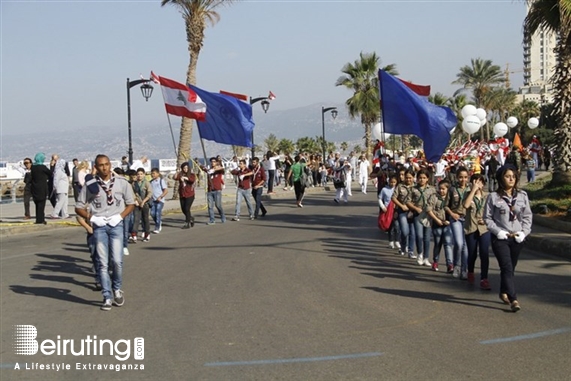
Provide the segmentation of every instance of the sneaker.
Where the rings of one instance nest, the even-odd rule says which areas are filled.
[[[240,221],[239,217],[235,217],[231,219],[233,220],[231,221]]]
[[[398,253],[402,256],[404,256],[406,254],[405,251],[404,251],[400,249],[399,249]]]
[[[112,302],[111,299],[105,299],[100,309],[104,311],[108,311],[111,310],[112,306]]]
[[[123,254],[124,256],[128,256],[130,254],[128,249],[129,248],[125,247],[123,249]]]
[[[143,242],[149,242],[150,240],[150,234],[146,234],[143,239]]]
[[[467,275],[468,282],[471,284],[474,284],[475,280],[475,277],[473,272],[468,272]]]
[[[250,220],[254,220],[256,218],[252,215],[250,216],[249,217]]]
[[[424,265],[423,264],[423,254],[419,254],[417,258],[417,264],[420,266]]]
[[[417,257],[413,252],[409,252],[408,255],[409,258],[412,259],[416,259]]]
[[[452,265],[447,265],[447,274],[452,274],[454,271],[454,266]]]
[[[433,266],[432,265],[429,260],[430,259],[426,258],[423,261],[423,265],[429,267]]]
[[[160,232],[161,231],[157,229],[151,232],[154,234],[159,234]]]
[[[134,233],[131,237],[132,243],[136,243],[137,241],[137,235],[135,234]]]
[[[191,228],[194,227],[195,223],[194,219],[192,219],[190,223],[190,226]]]
[[[267,211],[263,211],[261,215],[261,217],[265,217],[267,213]]]
[[[519,312],[517,311],[521,310],[521,306],[519,304],[517,300],[514,300],[511,304],[511,310],[514,312]]]
[[[401,247],[400,242],[396,241],[395,242],[395,248],[397,249],[401,249]]]
[[[466,280],[468,279],[468,275],[467,271],[462,271],[460,277],[461,280]]]
[[[453,270],[452,275],[454,278],[459,278],[460,276],[461,268],[458,266],[454,266]]]
[[[159,226],[158,230],[159,232],[162,231],[162,222]]]
[[[501,299],[504,304],[510,305],[510,302],[508,297],[507,294],[503,293],[502,293],[499,295],[500,301]]]
[[[124,304],[124,298],[123,291],[121,290],[116,290],[112,293],[114,293],[114,303],[115,305],[120,307],[121,306]]]
[[[210,225],[215,225],[215,221],[210,221],[206,223],[208,224],[206,225],[212,226]]]
[[[480,288],[483,290],[491,290],[491,287],[489,282],[488,279],[482,279],[480,283]]]
[[[437,262],[433,262],[431,266],[432,270],[435,271],[439,271],[438,267],[438,263]]]
[[[391,241],[390,243],[389,241],[389,247],[390,249],[394,249],[395,247],[395,243]]]

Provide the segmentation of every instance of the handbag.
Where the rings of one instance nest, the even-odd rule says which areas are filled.
[[[387,212],[380,211],[378,219],[378,225],[380,229],[384,231],[388,231],[393,221],[394,211],[394,204],[391,200],[387,206],[386,211]]]
[[[344,188],[346,187],[346,184],[344,180],[338,178],[334,178],[333,180],[333,184],[335,189]]]

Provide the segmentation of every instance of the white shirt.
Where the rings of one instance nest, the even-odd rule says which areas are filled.
[[[370,164],[368,160],[366,159],[359,162],[359,173],[365,175],[363,174],[368,174],[368,170],[370,166]]]

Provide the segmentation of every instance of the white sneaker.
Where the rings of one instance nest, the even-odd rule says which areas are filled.
[[[423,264],[423,254],[418,254],[417,263],[418,265],[422,266]]]
[[[394,249],[395,247],[395,243],[391,241],[390,243],[389,241],[389,248]]]
[[[396,241],[395,242],[395,248],[400,250],[401,248],[400,242]]]
[[[151,233],[155,234],[159,234],[160,232],[160,230],[155,230]]]
[[[431,264],[428,258],[425,258],[423,261],[423,265],[429,267],[431,267]]]
[[[123,254],[124,256],[128,256],[130,254],[128,249],[129,248],[125,247],[123,249]]]

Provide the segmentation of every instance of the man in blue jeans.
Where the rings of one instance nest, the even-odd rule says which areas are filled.
[[[250,194],[250,187],[252,172],[247,168],[246,161],[242,158],[239,162],[239,167],[231,171],[231,172],[237,179],[236,205],[235,210],[235,216],[232,221],[240,221],[240,214],[242,199],[244,199],[246,203],[248,209],[250,221],[254,219],[254,211],[252,205]]]
[[[113,174],[109,158],[105,155],[99,154],[95,160],[97,192],[93,192],[88,189],[93,187],[83,187],[79,195],[77,204],[75,209],[76,213],[90,223],[93,229],[93,235],[99,262],[99,269],[103,298],[102,310],[109,311],[113,303],[117,306],[121,306],[125,303],[122,288],[122,280],[123,238],[123,219],[133,211],[134,205],[134,197],[132,187],[124,177]],[[109,273],[109,267],[113,268],[113,276],[111,280]],[[111,259],[112,265],[108,264]]]
[[[158,168],[152,168],[151,173],[152,180],[150,182],[152,190],[151,204],[150,213],[155,223],[155,230],[152,232],[155,234],[159,234],[162,229],[162,211],[165,203],[164,199],[168,193],[168,189],[166,181],[161,176]]]
[[[215,223],[214,206],[218,210],[222,223],[226,222],[225,214],[222,205],[222,189],[224,182],[224,168],[215,156],[210,159],[210,168],[202,167],[202,168],[206,173],[208,183],[207,194],[207,200],[209,219],[208,225],[214,225]]]

